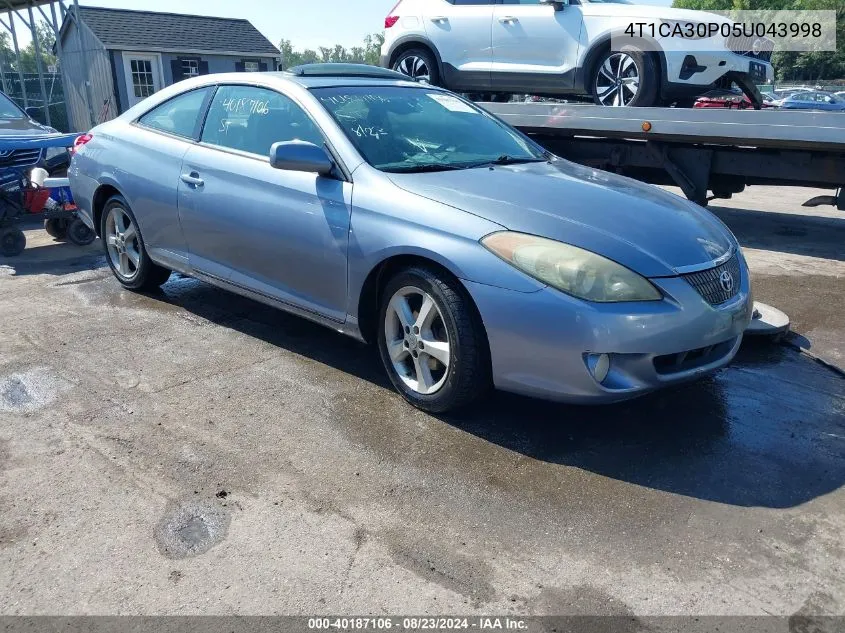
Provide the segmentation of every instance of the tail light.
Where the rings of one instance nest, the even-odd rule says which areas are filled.
[[[399,20],[399,16],[392,15],[399,6],[403,0],[399,0],[389,13],[384,22],[385,29],[388,29],[394,26]]]
[[[71,152],[72,154],[77,152],[79,148],[90,142],[93,138],[92,134],[87,133],[79,136],[75,139]]]

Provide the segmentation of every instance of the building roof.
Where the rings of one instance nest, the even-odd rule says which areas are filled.
[[[232,52],[279,56],[279,50],[247,20],[193,15],[79,6],[81,19],[108,49],[164,51],[195,51],[228,53]]]

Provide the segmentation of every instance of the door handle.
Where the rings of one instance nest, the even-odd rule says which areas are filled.
[[[183,182],[189,185],[197,187],[201,187],[204,185],[204,181],[200,178],[198,172],[193,172],[189,174],[182,174],[180,177]]]
[[[498,18],[498,22],[505,24],[510,24],[518,22],[518,18],[511,16],[505,16]]]
[[[430,22],[431,21],[435,23],[448,22],[448,17],[444,16],[435,16],[430,18]]]

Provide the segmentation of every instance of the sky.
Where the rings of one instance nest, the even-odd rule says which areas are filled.
[[[382,31],[384,19],[397,0],[79,0],[81,5],[197,14],[249,19],[276,46],[282,38],[289,39],[298,50],[338,44],[348,47],[360,45],[365,35]],[[670,5],[672,0],[639,0],[644,4]],[[25,31],[25,27],[18,25],[19,30]],[[23,42],[31,39],[22,37]]]

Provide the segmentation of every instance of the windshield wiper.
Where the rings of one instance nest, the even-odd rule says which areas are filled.
[[[546,158],[532,157],[514,157],[507,155],[502,155],[497,158],[484,164],[495,165],[508,165],[524,163],[543,162],[548,162]]]
[[[382,170],[391,173],[416,173],[431,172],[455,170],[460,170],[468,168],[462,165],[438,164],[430,163],[428,164],[411,165],[384,169]]]

